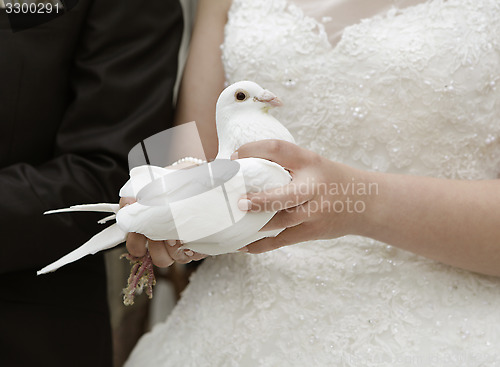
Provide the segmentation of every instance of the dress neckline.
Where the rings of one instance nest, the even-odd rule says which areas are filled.
[[[398,8],[393,5],[386,6],[376,13],[370,16],[361,18],[351,24],[347,25],[336,33],[338,33],[338,41],[332,44],[330,37],[334,36],[327,31],[324,22],[313,15],[306,12],[297,0],[284,0],[285,2],[286,8],[300,12],[301,17],[306,21],[309,21],[316,25],[320,31],[319,36],[323,33],[329,48],[332,53],[337,49],[343,38],[347,30],[358,27],[364,22],[380,17],[386,18],[391,10],[396,11],[398,16],[412,8],[421,5],[430,3],[435,0],[418,0],[418,3],[412,5],[408,5],[403,8]],[[326,15],[325,18],[331,18],[331,16]]]

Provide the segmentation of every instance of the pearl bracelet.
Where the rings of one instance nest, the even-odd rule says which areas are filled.
[[[207,162],[206,161],[198,158],[190,157],[184,157],[173,163],[172,166],[173,166],[186,162],[193,163],[199,165],[200,165]]]

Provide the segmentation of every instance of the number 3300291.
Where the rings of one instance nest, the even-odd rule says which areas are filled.
[[[7,14],[31,14],[54,13],[58,13],[61,11],[58,3],[53,4],[48,2],[46,3],[21,3],[15,3],[5,2],[5,9]]]

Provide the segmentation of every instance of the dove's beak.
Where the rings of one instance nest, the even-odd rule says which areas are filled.
[[[273,107],[283,106],[283,102],[275,95],[271,92],[267,90],[265,90],[258,96],[254,97],[254,100],[265,103]]]

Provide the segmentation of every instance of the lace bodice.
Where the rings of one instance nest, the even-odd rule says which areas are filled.
[[[236,1],[231,11],[223,52],[228,82],[246,79],[254,80],[283,98],[287,106],[273,112],[291,130],[299,144],[335,160],[366,169],[454,178],[495,178],[500,172],[500,89],[496,86],[500,81],[500,36],[500,26],[497,1],[433,1],[398,11],[394,8],[386,14],[367,19],[346,29],[340,42],[332,48],[323,26],[312,18],[304,16],[300,8],[284,0],[266,1]]]
[[[347,27],[338,43],[333,45],[321,22],[303,14],[301,8],[286,0],[233,0],[223,46],[223,60],[229,84],[244,79],[254,80],[282,98],[286,105],[272,112],[291,130],[299,144],[332,159],[364,169],[462,179],[496,178],[500,171],[500,24],[500,3],[496,0],[434,0],[400,10],[394,9]],[[500,366],[500,312],[500,280],[463,271],[366,238],[348,236],[330,241],[312,241],[256,256],[241,254],[226,255],[206,260],[198,270],[170,318],[143,338],[131,357],[130,365],[192,366],[468,366]]]

